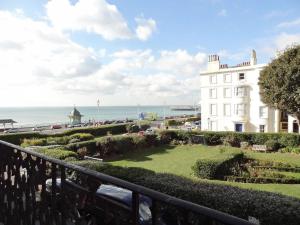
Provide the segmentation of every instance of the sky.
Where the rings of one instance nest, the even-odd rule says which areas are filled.
[[[170,105],[193,104],[199,101],[200,87],[199,73],[206,69],[208,54],[218,54],[222,63],[233,65],[249,60],[252,48],[256,50],[259,63],[268,63],[275,57],[276,53],[293,44],[300,43],[300,0],[255,0],[251,1],[239,0],[159,0],[144,1],[138,0],[15,0],[6,1],[0,0],[0,107],[19,106],[96,106],[98,98],[101,105]]]

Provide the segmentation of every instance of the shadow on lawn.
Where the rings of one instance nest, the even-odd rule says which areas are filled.
[[[133,162],[140,162],[147,161],[151,161],[152,159],[150,156],[154,154],[158,155],[159,154],[165,154],[169,153],[167,151],[175,148],[177,146],[167,145],[163,145],[165,146],[153,147],[145,149],[138,149],[132,152],[126,153],[122,155],[116,155],[106,159],[105,161],[108,162],[112,162],[120,160],[125,160]]]

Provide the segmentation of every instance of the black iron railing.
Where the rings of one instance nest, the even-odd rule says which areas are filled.
[[[37,153],[6,142],[0,141],[0,224],[11,225],[30,225],[39,224],[43,225],[96,224],[136,224],[183,225],[193,224],[218,225],[250,225],[251,223],[236,217],[202,206],[186,201],[113,177],[91,170]],[[98,192],[101,185],[109,187],[126,195],[130,194],[129,202],[119,200],[112,195],[104,195]],[[141,205],[146,197],[148,204]]]

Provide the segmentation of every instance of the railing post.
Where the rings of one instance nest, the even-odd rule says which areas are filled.
[[[65,183],[66,179],[65,168],[64,166],[60,166],[61,174],[61,187],[60,192],[61,198],[61,202],[65,202],[66,198],[65,197]],[[66,225],[66,216],[65,211],[66,211],[65,207],[62,207],[62,225]]]
[[[132,194],[132,217],[133,225],[139,225],[139,193],[133,191]]]

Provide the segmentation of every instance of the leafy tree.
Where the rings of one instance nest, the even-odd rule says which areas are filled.
[[[283,110],[297,118],[299,125],[300,121],[300,45],[297,45],[290,47],[285,50],[267,66],[260,72],[259,84],[260,90],[260,94],[263,102],[269,106],[282,110]]]

